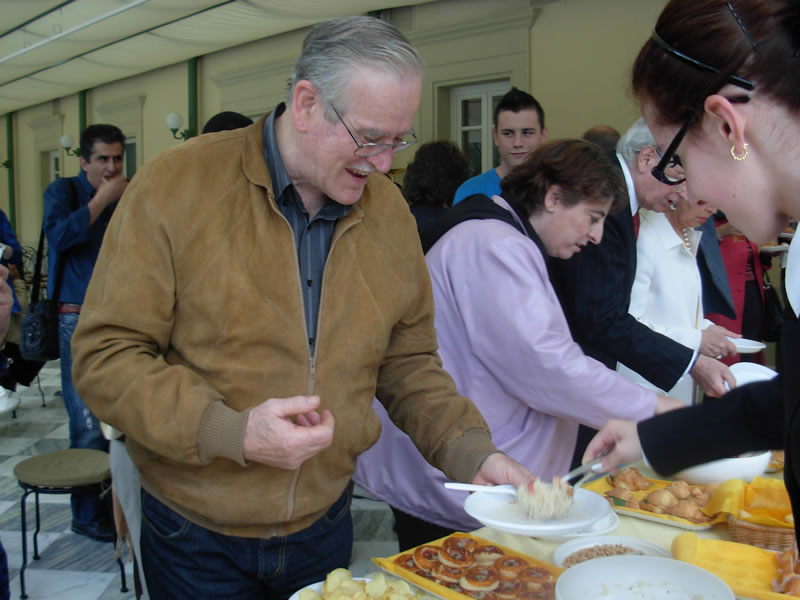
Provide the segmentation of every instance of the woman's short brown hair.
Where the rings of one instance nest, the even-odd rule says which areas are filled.
[[[632,91],[639,101],[652,103],[662,124],[672,125],[686,121],[703,104],[706,95],[717,92],[733,74],[756,83],[756,92],[770,97],[794,112],[800,111],[800,3],[794,0],[671,0],[662,11],[654,30],[665,43],[680,52],[715,69],[718,73],[700,69],[670,54],[653,39],[648,40],[641,49],[632,70]]]
[[[556,184],[562,189],[561,202],[570,207],[585,200],[603,203],[612,199],[611,212],[618,212],[629,202],[624,177],[615,156],[605,151],[595,144],[580,139],[569,139],[550,142],[539,147],[528,156],[524,162],[513,169],[501,182],[502,197],[528,217],[542,209],[548,188]]]

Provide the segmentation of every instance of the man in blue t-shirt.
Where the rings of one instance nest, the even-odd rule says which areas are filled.
[[[456,192],[453,203],[454,205],[470,195],[480,193],[490,196],[500,194],[500,181],[514,167],[523,162],[530,152],[546,141],[547,130],[544,124],[544,113],[540,104],[533,96],[516,88],[512,88],[501,99],[494,112],[493,139],[500,155],[500,164],[495,168],[469,179],[460,186]]]

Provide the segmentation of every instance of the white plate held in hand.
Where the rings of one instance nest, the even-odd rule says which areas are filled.
[[[579,488],[574,490],[574,502],[564,517],[548,521],[538,521],[529,518],[521,505],[507,495],[479,492],[472,493],[465,501],[464,509],[471,516],[483,524],[501,531],[523,535],[539,537],[552,537],[576,532],[588,528],[607,515],[611,508],[604,497],[593,492]]]
[[[755,353],[766,348],[766,344],[758,341],[742,338],[735,338],[727,337],[735,346],[738,353],[745,354]]]

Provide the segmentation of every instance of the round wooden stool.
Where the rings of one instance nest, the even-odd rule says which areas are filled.
[[[88,449],[66,449],[46,453],[26,459],[15,466],[14,474],[24,491],[21,501],[22,554],[23,560],[20,572],[21,598],[26,599],[24,574],[27,565],[26,500],[31,493],[35,494],[36,528],[33,538],[34,552],[33,558],[39,560],[37,536],[40,530],[39,494],[75,494],[80,495],[99,494],[106,491],[110,493],[111,477],[109,454],[98,450]],[[123,563],[118,557],[117,562],[120,568],[122,585],[121,592],[128,592]],[[116,546],[116,536],[113,544]]]

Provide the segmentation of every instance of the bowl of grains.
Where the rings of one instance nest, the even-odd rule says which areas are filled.
[[[658,545],[635,538],[615,536],[598,536],[572,539],[560,545],[553,553],[553,563],[562,568],[568,568],[580,563],[596,558],[620,555],[642,555],[647,556],[670,557],[670,553]]]

